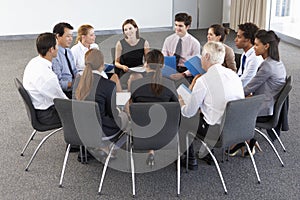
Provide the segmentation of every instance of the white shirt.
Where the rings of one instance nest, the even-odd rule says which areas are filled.
[[[89,48],[85,47],[79,40],[78,43],[71,48],[72,53],[74,57],[75,65],[80,75],[82,75],[82,71],[84,70],[85,66],[85,54],[89,49]],[[90,44],[90,49],[96,48],[97,49],[99,49],[99,47],[96,43]],[[107,79],[108,78],[106,73],[103,70],[101,73],[101,76]]]
[[[189,118],[195,115],[200,108],[204,116],[204,120],[211,125],[220,124],[227,102],[233,100],[240,99],[244,98],[244,93],[241,81],[235,72],[230,69],[226,68],[220,64],[215,64],[209,68],[207,72],[199,78],[197,79],[190,98],[189,102],[184,102],[187,104],[181,107],[181,111],[182,115]]]
[[[241,59],[240,64],[241,62],[239,69],[237,73],[239,75],[243,85],[244,88],[251,80],[256,74],[258,68],[263,61],[263,60],[262,56],[256,56],[254,49],[254,47],[252,47],[245,53],[245,52],[241,55]],[[244,71],[242,75],[242,59],[244,55],[246,55],[246,61],[244,67]]]
[[[49,108],[50,106],[54,105],[53,98],[63,98],[67,99],[67,96],[63,92],[59,84],[58,79],[56,75],[51,69],[52,63],[46,59],[41,57],[42,56],[37,56],[30,61],[27,65],[24,72],[23,81],[24,88],[26,89],[30,96],[35,109],[45,110]]]

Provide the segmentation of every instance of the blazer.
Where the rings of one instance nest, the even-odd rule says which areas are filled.
[[[106,136],[110,136],[114,135],[121,130],[117,124],[121,125],[121,120],[119,116],[118,115],[118,111],[116,107],[116,87],[114,82],[108,79],[103,78],[103,77],[98,74],[93,73],[93,81],[90,93],[89,94],[86,98],[85,100],[89,101],[93,101],[97,102],[99,107],[102,123],[102,129]],[[81,76],[77,76],[79,77],[76,77],[73,90],[76,90],[77,87]],[[75,91],[72,93],[75,94]]]
[[[254,95],[264,94],[266,95],[265,99],[260,108],[260,112],[259,112],[258,116],[262,116],[273,115],[273,111],[274,105],[279,93],[283,87],[285,83],[286,77],[286,71],[285,67],[283,63],[272,59],[272,58],[268,57],[260,65],[256,74],[248,84],[244,87],[245,97],[251,93]]]

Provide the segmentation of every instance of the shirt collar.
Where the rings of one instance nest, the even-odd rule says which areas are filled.
[[[47,66],[47,69],[48,67],[51,71],[52,69],[52,62],[51,62],[48,60],[44,58],[40,55],[39,56],[39,57],[43,63],[44,62]]]
[[[103,76],[100,74],[102,73],[97,70],[92,70],[92,73],[97,74],[101,76]]]

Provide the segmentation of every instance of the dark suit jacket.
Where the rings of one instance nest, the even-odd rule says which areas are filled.
[[[118,116],[118,111],[116,108],[116,87],[114,82],[110,80],[106,79],[101,76],[97,74],[93,73],[93,80],[92,87],[90,93],[86,98],[85,100],[97,102],[100,110],[100,112],[102,123],[102,129],[106,136],[110,136],[113,135],[119,131],[120,131],[118,124],[122,123],[121,122],[120,118]],[[77,87],[80,79],[80,76],[78,76],[75,81],[74,85],[73,90],[76,90]],[[75,92],[72,93],[75,94]]]
[[[131,84],[131,96],[132,102],[177,102],[178,100],[177,93],[175,85],[173,81],[163,77],[162,80],[163,89],[160,95],[156,96],[153,92],[151,88],[152,79],[153,73],[149,72],[151,73],[146,73],[144,78],[135,80]]]

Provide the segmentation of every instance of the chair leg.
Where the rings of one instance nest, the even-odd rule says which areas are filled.
[[[190,133],[186,135],[186,173],[188,173],[188,168],[189,154],[189,135]]]
[[[25,171],[28,171],[28,169],[36,155],[40,148],[47,139],[55,133],[61,130],[62,130],[62,128],[58,128],[60,129],[57,129],[53,131],[45,137],[43,139],[38,146],[32,156],[30,160],[25,169]]]
[[[101,193],[101,191],[104,179],[108,165],[112,152],[114,149],[115,145],[114,143],[110,149],[109,153],[105,161],[105,165],[104,165],[102,174],[100,182],[98,191],[98,195],[102,194]]]
[[[272,130],[274,134],[278,140],[283,149],[284,152],[286,152],[286,149],[281,140],[274,128],[272,128]]]
[[[255,162],[254,158],[252,154],[253,153],[249,153],[250,157],[254,167],[256,175],[257,175],[258,183],[260,184],[261,181],[260,178],[257,168]],[[245,144],[247,148],[248,153],[249,152],[251,152],[250,148],[247,142],[245,140]]]
[[[274,145],[266,135],[261,131],[256,128],[255,129],[256,133],[257,132],[265,138],[272,148],[280,162],[282,166],[283,168],[284,166],[284,164],[276,149]]]
[[[132,179],[132,183],[133,197],[135,197],[135,174],[134,170],[135,172],[134,167],[134,163],[133,156],[132,147],[131,145],[130,152],[130,156],[131,160],[130,158],[131,163],[131,167]]]
[[[225,194],[229,193],[228,192],[223,178],[222,173],[219,166],[217,161],[215,157],[208,146],[207,145],[206,143],[201,140],[200,141],[204,146],[211,156],[214,162],[218,172],[220,178],[224,189]]]
[[[28,146],[31,141],[31,139],[32,141],[37,131],[35,130],[34,130],[26,143],[21,153],[21,156],[24,156],[24,153]]]
[[[68,144],[68,145],[65,155],[63,163],[63,166],[60,179],[59,186],[61,188],[63,187],[62,184],[65,170],[69,154],[71,148],[71,144]]]
[[[178,138],[179,136],[177,135],[177,142],[178,146],[177,150],[178,148],[177,152],[178,150],[177,163],[177,197],[179,197],[180,193],[180,149],[179,138]]]

